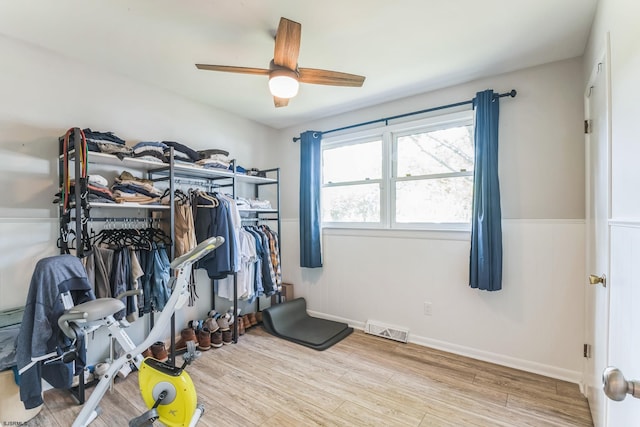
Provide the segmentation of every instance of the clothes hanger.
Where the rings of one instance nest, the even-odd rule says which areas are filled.
[[[174,195],[178,202],[183,205],[190,204],[191,202],[190,198],[183,191],[179,189],[178,189],[174,191]]]
[[[215,208],[219,206],[219,202],[218,199],[205,192],[198,190],[197,192],[199,203],[198,201],[197,207],[210,208]],[[203,204],[204,201],[208,201],[212,204]]]

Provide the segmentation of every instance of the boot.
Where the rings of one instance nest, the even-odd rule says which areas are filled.
[[[238,327],[238,331],[239,335],[244,335],[246,331],[245,329],[244,322],[244,318],[240,316],[237,317]]]
[[[248,314],[249,320],[251,324],[251,326],[256,326],[258,323],[256,318],[256,314],[253,312],[249,313]],[[246,324],[245,327],[246,329]]]
[[[250,328],[252,326],[249,315],[247,313],[244,317],[243,315],[243,323],[245,330]]]
[[[211,333],[211,346],[216,347],[214,348],[219,348],[223,346],[222,333],[220,330],[214,331],[216,332]]]
[[[181,332],[181,338],[176,342],[175,347],[175,351],[185,351],[187,347],[187,341],[193,341],[197,348],[198,343],[196,335],[194,329],[190,328],[184,328]]]
[[[224,345],[229,344],[231,344],[233,341],[233,336],[231,330],[226,330],[228,331],[222,331],[222,341]]]
[[[209,350],[211,347],[211,333],[209,329],[205,327],[205,328],[200,329],[197,334],[198,344],[197,348],[204,351]]]
[[[152,357],[162,362],[164,362],[168,360],[168,355],[164,342],[160,341],[155,342],[150,348],[152,355]]]

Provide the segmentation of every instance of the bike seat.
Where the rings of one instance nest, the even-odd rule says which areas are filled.
[[[89,322],[101,319],[125,309],[125,305],[121,300],[113,298],[100,298],[98,299],[92,300],[75,306],[66,312],[67,313],[79,312],[80,313],[87,313],[86,317],[82,317]]]

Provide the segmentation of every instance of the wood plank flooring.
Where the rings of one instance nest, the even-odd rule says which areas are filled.
[[[553,379],[410,344],[403,344],[371,336],[358,331],[329,349],[320,352],[273,337],[258,327],[253,327],[235,344],[205,352],[188,370],[197,388],[199,399],[207,409],[198,425],[205,426],[476,426],[592,426],[588,404],[576,385]],[[145,410],[137,385],[137,373],[116,384],[113,392],[107,393],[101,404],[103,413],[91,426],[126,426],[129,419]],[[64,390],[45,391],[45,408],[27,426],[69,427],[80,408]]]

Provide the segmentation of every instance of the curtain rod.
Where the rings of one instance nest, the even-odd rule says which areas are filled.
[[[385,122],[385,126],[388,125],[388,121],[424,113],[436,111],[444,109],[452,108],[464,105],[471,104],[475,101],[475,97],[473,99],[426,109],[403,114],[379,119],[355,124],[343,127],[321,132],[322,135],[349,129],[368,125],[383,122]],[[494,95],[495,98],[500,98],[509,96],[513,98],[517,95],[517,91],[513,89],[509,92]],[[294,137],[293,142],[299,141],[301,137]]]

